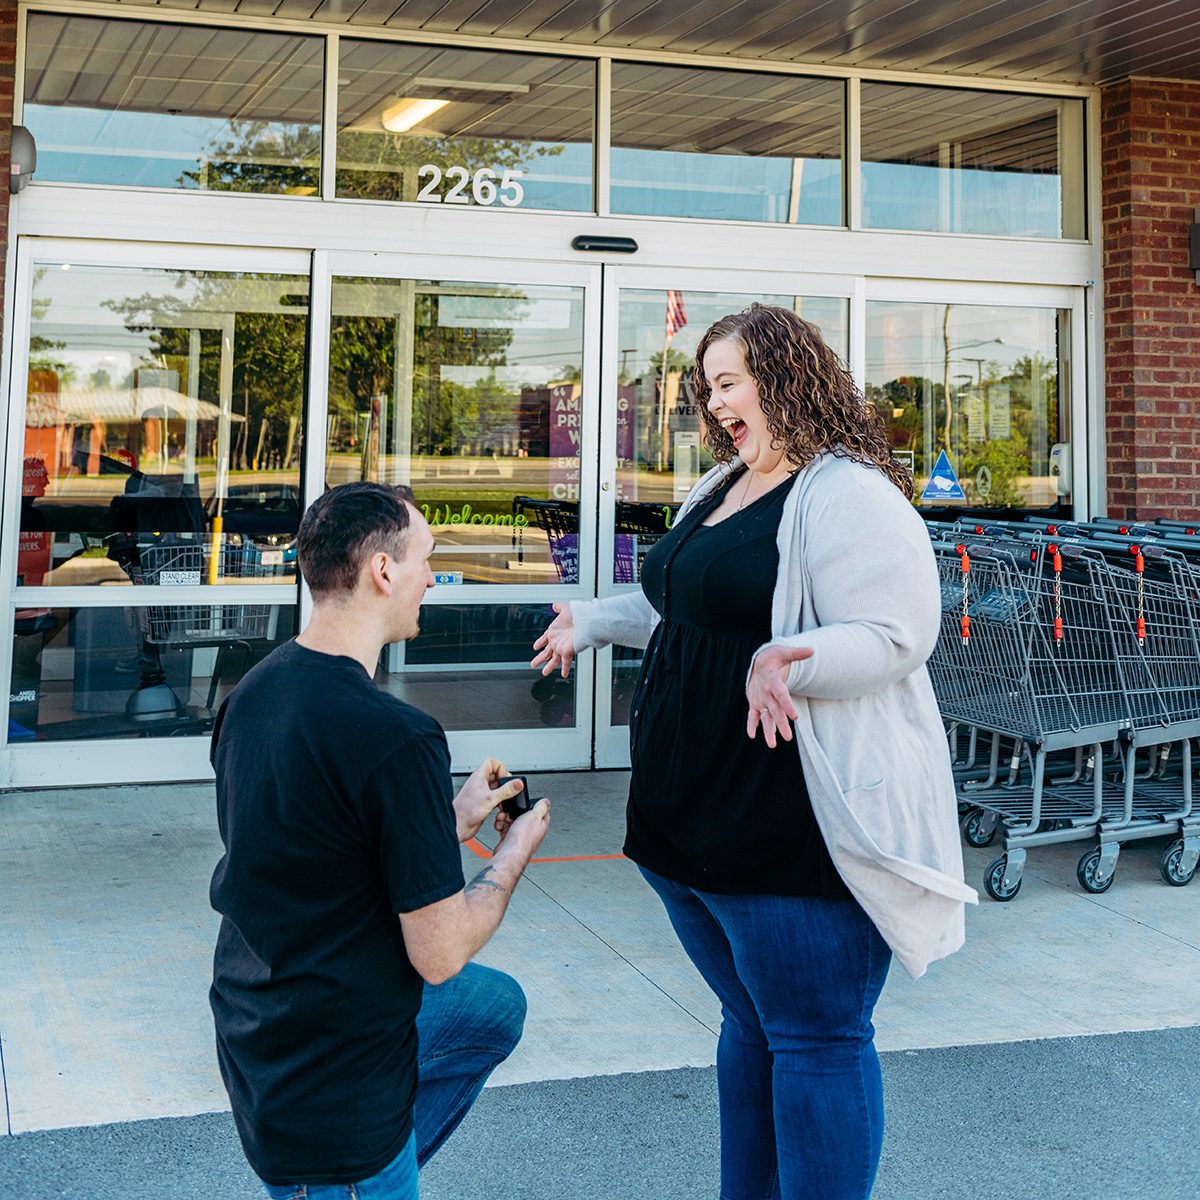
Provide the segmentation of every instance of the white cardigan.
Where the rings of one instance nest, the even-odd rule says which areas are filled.
[[[919,515],[881,471],[826,453],[800,472],[784,505],[778,533],[779,571],[772,604],[772,643],[812,647],[813,656],[792,664],[787,683],[799,714],[794,729],[813,810],[837,870],[909,974],[917,979],[931,962],[957,950],[964,941],[964,902],[977,903],[977,894],[964,883],[954,784],[943,726],[925,665],[940,631],[940,590],[930,540]],[[641,591],[571,604],[576,651],[612,643],[645,648],[658,616]],[[714,490],[740,463],[736,460],[710,470],[691,492],[681,513]]]

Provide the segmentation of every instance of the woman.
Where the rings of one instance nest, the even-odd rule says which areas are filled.
[[[912,476],[893,459],[879,420],[815,328],[784,308],[756,304],[713,325],[699,342],[693,378],[716,467],[699,481],[670,530],[645,557],[642,593],[554,606],[559,614],[535,645],[534,667],[566,674],[577,651],[614,642],[647,647],[630,719],[632,764],[626,850],[663,901],[677,936],[723,1006],[717,1061],[720,1108],[722,1200],[863,1200],[871,1191],[882,1145],[883,1098],[871,1018],[893,952],[914,978],[963,941],[963,903],[976,897],[963,883],[954,791],[943,728],[924,665],[939,632],[939,587],[929,539],[911,504]]]

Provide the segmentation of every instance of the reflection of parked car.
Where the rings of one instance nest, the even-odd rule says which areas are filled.
[[[221,507],[224,531],[228,544],[237,545],[245,541],[262,550],[283,550],[283,562],[294,562],[296,553],[296,539],[300,518],[300,496],[298,486],[283,481],[231,485]],[[205,510],[210,524],[217,511],[217,499],[213,497],[206,502]]]

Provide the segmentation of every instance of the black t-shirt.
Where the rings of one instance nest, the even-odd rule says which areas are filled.
[[[641,577],[645,594],[662,618],[647,648],[632,707],[630,726],[632,767],[625,852],[636,862],[665,877],[699,890],[727,894],[774,894],[845,899],[850,895],[832,862],[813,813],[794,739],[768,748],[760,730],[753,741],[746,736],[746,677],[754,651],[771,638],[771,607],[778,571],[777,529],[791,484],[787,481],[713,527],[702,523],[725,496],[723,491],[696,506],[648,552]]]
[[[411,1131],[416,1078],[416,1018],[424,985],[406,955],[397,915],[454,895],[464,884],[453,811],[449,753],[444,733],[430,716],[377,690],[359,662],[310,651],[293,641],[282,646],[248,673],[221,708],[212,738],[219,825],[226,852],[216,867],[209,896],[221,917],[211,993],[219,1062],[247,1158],[258,1175],[271,1184],[356,1182],[377,1173],[398,1155]]]

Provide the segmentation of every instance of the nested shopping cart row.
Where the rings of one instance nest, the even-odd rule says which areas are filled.
[[[161,671],[153,669],[160,651],[168,649],[216,649],[205,706],[206,713],[213,714],[219,682],[224,675],[227,654],[239,652],[244,673],[255,645],[269,645],[276,640],[279,604],[244,603],[154,605],[137,608],[136,615],[141,642],[141,661],[150,670],[144,682],[166,688]],[[168,533],[142,536],[126,566],[134,584],[158,585],[160,589],[222,581],[268,580],[284,574],[283,553],[269,559],[255,546],[241,542],[233,543],[205,536]],[[185,704],[176,696],[173,708],[181,712]]]
[[[1101,526],[1041,531],[1024,524],[971,529],[931,527],[942,589],[942,633],[929,667],[952,743],[964,837],[979,847],[1001,835],[1004,852],[985,871],[984,887],[995,900],[1012,900],[1021,885],[1028,849],[1071,841],[1088,842],[1076,873],[1083,888],[1098,894],[1111,886],[1121,844],[1145,838],[1168,838],[1160,864],[1164,880],[1177,886],[1190,881],[1200,857],[1200,812],[1193,811],[1193,740],[1200,736],[1200,546],[1189,545],[1181,531],[1156,539]]]

